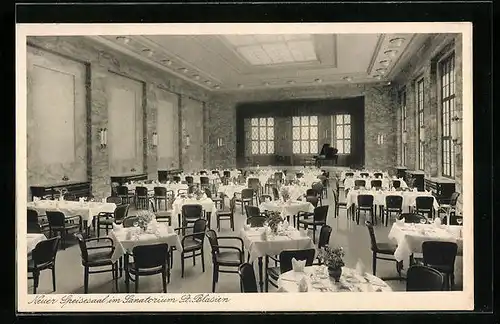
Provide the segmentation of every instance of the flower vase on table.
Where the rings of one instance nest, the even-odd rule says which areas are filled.
[[[345,255],[344,251],[342,247],[332,248],[326,246],[321,249],[319,254],[320,258],[325,266],[327,266],[329,275],[332,278],[338,283],[342,274],[342,268],[344,265],[343,258]]]
[[[269,212],[269,216],[267,220],[268,225],[270,229],[273,234],[276,234],[278,230],[278,225],[283,221],[279,212]]]

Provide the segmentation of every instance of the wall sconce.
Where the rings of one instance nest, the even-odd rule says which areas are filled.
[[[377,144],[379,145],[383,145],[384,141],[384,136],[383,134],[379,134],[377,137]]]
[[[158,134],[155,132],[153,132],[152,137],[152,145],[153,147],[157,147],[158,145]]]
[[[101,148],[105,148],[107,145],[107,129],[105,128],[101,128],[100,131],[99,135],[100,139],[100,144]]]
[[[219,147],[223,146],[223,139],[222,138],[218,138],[217,141],[217,146]]]
[[[459,116],[453,116],[451,120],[451,135],[452,139],[455,144],[459,144],[459,139],[461,139],[461,118],[457,117]]]
[[[402,142],[403,144],[407,144],[407,135],[408,137],[407,132],[405,129],[402,134]]]
[[[190,137],[188,134],[186,137],[186,146],[189,147],[190,145]]]
[[[419,138],[421,142],[425,142],[426,135],[425,132],[425,128],[426,127],[422,126],[420,128],[419,136],[420,136]]]

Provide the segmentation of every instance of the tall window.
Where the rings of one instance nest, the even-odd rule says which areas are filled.
[[[318,152],[318,116],[302,116],[300,117],[292,117],[292,126],[293,154],[314,154]]]
[[[416,96],[417,118],[417,123],[418,145],[418,166],[420,170],[424,170],[424,143],[421,139],[421,130],[424,125],[424,79],[422,78],[417,81],[416,86]]]
[[[335,132],[336,146],[339,154],[351,154],[351,116],[347,114],[341,114],[339,115],[334,115],[333,117],[335,120]]]
[[[401,129],[402,139],[405,138],[407,130],[407,115],[406,94],[406,90],[403,90],[400,94],[401,119]],[[407,143],[402,140],[401,165],[405,166],[406,164],[407,152]]]
[[[251,118],[251,151],[253,155],[274,154],[274,118]]]
[[[451,125],[455,112],[455,65],[454,54],[451,55],[440,63],[441,90],[442,134],[442,175],[448,177],[455,177],[455,153],[454,146],[452,142],[451,131]]]

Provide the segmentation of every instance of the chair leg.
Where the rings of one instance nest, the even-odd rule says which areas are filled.
[[[163,293],[167,293],[167,281],[166,283],[167,277],[166,270],[165,267],[162,271],[162,279]]]
[[[212,289],[212,293],[216,293],[215,292],[216,283],[218,282],[218,268],[215,264],[213,268],[213,272]]]
[[[201,252],[201,256],[202,268],[202,272],[205,272],[204,256],[204,251],[202,247]]]
[[[181,277],[184,278],[184,254],[185,253],[181,252]]]
[[[53,290],[55,293],[56,289],[56,278],[55,265],[53,265],[51,271],[52,269],[52,278]]]
[[[316,227],[317,226],[313,225],[313,242],[315,245],[316,241],[316,236],[315,235],[316,231]]]
[[[135,293],[138,293],[139,287],[139,275],[136,275],[135,280]]]
[[[34,285],[33,288],[33,294],[36,294],[37,289],[39,282],[39,273],[38,271],[34,271],[33,274]]]
[[[196,258],[195,253],[194,251],[192,256],[193,266],[197,265],[196,264]]]
[[[88,292],[88,288],[89,272],[89,268],[87,267],[85,267],[84,272],[84,293],[87,294]]]
[[[372,272],[375,277],[376,274],[376,263],[377,261],[376,254],[374,251],[372,254]]]
[[[454,273],[451,273],[450,276],[450,290],[453,290],[455,283],[455,278]]]

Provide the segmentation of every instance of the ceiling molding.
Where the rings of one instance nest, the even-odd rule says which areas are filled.
[[[379,56],[380,50],[385,39],[385,35],[383,34],[382,33],[379,37],[378,41],[375,48],[373,52],[372,58],[369,64],[367,71],[366,71],[368,75],[371,75],[372,71],[373,68],[378,57]]]
[[[120,52],[128,55],[144,63],[157,68],[170,74],[174,75],[179,78],[183,80],[196,85],[203,88],[203,89],[211,91],[212,88],[200,83],[195,81],[183,74],[167,68],[161,64],[154,61],[146,58],[141,55],[134,52],[116,44],[116,43],[110,41],[106,39],[101,36],[96,36],[90,35],[88,36],[83,36],[89,39],[97,42],[110,48]]]

